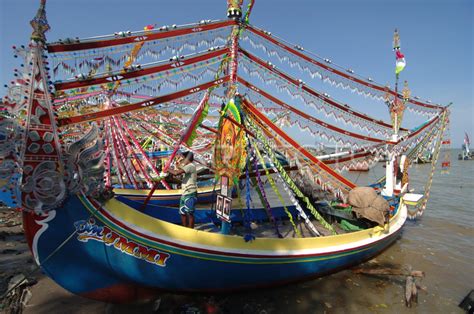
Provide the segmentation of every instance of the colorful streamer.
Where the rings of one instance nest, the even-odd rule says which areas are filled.
[[[328,230],[333,234],[337,234],[333,227],[324,220],[324,219],[317,211],[311,203],[308,197],[303,194],[293,181],[288,175],[274,153],[269,143],[265,138],[258,127],[249,119],[246,119],[246,121],[251,128],[255,133],[256,137],[264,146],[267,153],[271,158],[273,163],[282,177],[286,184],[292,189],[296,196],[302,199],[305,203],[307,207],[313,215],[319,222],[322,226]]]
[[[260,161],[260,163],[263,168],[270,184],[273,190],[277,196],[280,202],[284,208],[284,210],[288,217],[294,229],[297,236],[297,237],[301,237],[301,233],[300,232],[297,228],[294,222],[292,214],[289,211],[285,204],[285,202],[275,183],[266,166],[265,161],[262,156],[259,150],[257,145],[254,142],[253,146],[253,149]],[[259,172],[257,175],[259,176]]]
[[[278,223],[273,214],[272,209],[269,202],[267,197],[266,194],[263,183],[262,184],[260,173],[256,156],[253,156],[254,166],[255,172],[257,173],[257,177],[258,189],[259,189],[264,201],[265,208],[270,218],[270,221],[274,223],[275,231],[276,235],[280,238],[284,238],[283,237],[280,232],[278,227]]]

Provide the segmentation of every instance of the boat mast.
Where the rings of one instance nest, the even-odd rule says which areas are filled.
[[[393,128],[393,132],[391,140],[396,143],[399,139],[399,131],[405,108],[405,103],[410,99],[410,93],[406,80],[404,86],[402,99],[400,99],[398,91],[399,75],[404,68],[406,64],[404,56],[400,50],[400,37],[397,29],[395,29],[393,39],[393,49],[395,52],[396,59],[395,76],[395,91],[393,100],[391,102],[391,95],[387,93],[386,99],[390,112]],[[388,159],[386,162],[386,182],[382,193],[387,196],[393,196],[394,188],[396,184],[396,172],[399,170],[394,168],[395,161],[397,156],[394,152],[388,152]]]
[[[227,15],[228,19],[236,20],[236,25],[233,26],[230,38],[230,59],[227,68],[230,76],[230,80],[227,91],[226,96],[228,103],[237,95],[237,83],[238,61],[238,53],[239,39],[241,30],[242,6],[243,0],[227,0]],[[220,176],[221,186],[224,189],[223,196],[232,199],[232,178],[226,177],[225,181],[223,176]],[[230,234],[231,224],[227,220],[222,219],[221,230],[221,234]],[[223,109],[221,114],[224,118],[227,110]],[[217,132],[219,137],[221,130]]]
[[[227,0],[228,5],[227,16],[230,19],[236,20],[237,24],[233,26],[230,41],[230,59],[228,68],[230,75],[230,80],[229,87],[227,93],[227,98],[230,98],[234,96],[237,90],[237,81],[238,59],[237,55],[238,53],[238,49],[241,26],[242,8],[241,8],[243,0]]]

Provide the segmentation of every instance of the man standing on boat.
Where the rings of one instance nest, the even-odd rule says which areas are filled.
[[[191,151],[181,152],[182,159],[178,164],[177,169],[168,169],[168,172],[175,176],[178,175],[184,174],[182,182],[182,187],[183,192],[180,201],[179,212],[181,216],[182,224],[184,227],[194,228],[194,216],[195,206],[197,202],[197,174],[196,167],[193,163],[194,159],[194,155]]]

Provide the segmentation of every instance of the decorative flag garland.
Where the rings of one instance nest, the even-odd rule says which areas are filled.
[[[387,89],[374,83],[371,78],[362,78],[353,75],[353,71],[349,69],[345,71],[338,70],[331,65],[332,61],[328,59],[321,59],[321,61],[314,61],[305,54],[305,58],[295,55],[300,52],[291,53],[287,50],[302,50],[302,47],[297,48],[289,47],[288,45],[273,37],[265,34],[266,33],[251,26],[244,31],[242,38],[242,42],[249,42],[253,49],[261,49],[269,56],[276,57],[282,63],[287,63],[292,67],[296,67],[301,71],[306,72],[313,78],[318,78],[335,86],[350,90],[359,94],[379,100],[383,100]],[[444,108],[439,105],[433,105],[428,101],[420,101],[417,99],[409,99],[410,104],[418,108],[417,112],[421,112],[425,110],[430,111],[434,109],[438,112]]]
[[[66,77],[81,74],[77,70],[83,71],[86,73],[91,70],[115,71],[123,69],[124,64],[128,58],[127,55],[133,48],[135,44],[126,44],[126,45],[61,53],[49,53],[48,56],[51,61],[51,67],[53,76],[53,80],[62,80]],[[204,49],[215,46],[225,44],[231,29],[231,26],[207,32],[200,32],[195,34],[161,40],[145,42],[135,59],[143,63],[148,63],[148,60],[153,61],[158,60],[166,54],[173,53],[181,54],[186,50],[195,51],[204,47]]]
[[[284,210],[288,217],[290,221],[297,236],[297,237],[301,237],[301,235],[294,222],[292,214],[289,211],[285,204],[285,202],[275,183],[266,166],[265,161],[260,152],[256,143],[253,143],[253,149],[259,159],[260,163],[264,170],[267,178],[273,190],[277,196],[280,202],[284,208]],[[259,172],[258,175],[259,177]]]
[[[364,119],[354,114],[355,110],[339,103],[339,108],[324,100],[324,98],[314,95],[299,87],[294,85],[281,77],[243,56],[240,63],[243,70],[251,76],[256,76],[263,82],[268,85],[273,85],[280,92],[287,92],[290,97],[301,100],[305,104],[320,112],[324,113],[328,117],[335,119],[336,121],[356,127],[371,133],[375,133],[385,136],[391,135],[391,128],[387,123],[387,126],[383,126],[372,121],[379,121],[364,114],[363,117],[368,117]],[[336,101],[331,99],[331,101],[336,103]],[[253,91],[254,94],[259,92]],[[345,110],[339,109],[341,108],[345,108]]]
[[[447,110],[442,113],[441,120],[441,126],[437,134],[437,140],[435,150],[433,156],[432,165],[428,180],[425,186],[424,197],[422,201],[418,206],[416,210],[416,214],[410,213],[409,211],[409,216],[413,217],[413,218],[417,216],[421,216],[426,208],[430,195],[431,188],[436,167],[440,151],[442,140],[443,135],[447,125],[448,119],[448,112]]]
[[[269,154],[270,158],[285,182],[293,191],[297,197],[301,198],[305,202],[307,207],[313,215],[321,224],[324,227],[332,233],[337,234],[333,227],[324,220],[324,219],[317,211],[311,203],[308,197],[303,194],[293,181],[288,175],[279,161],[273,152],[271,147],[269,143],[265,138],[258,127],[250,120],[252,119],[246,119],[246,121],[254,132],[258,141],[264,145],[266,153]]]
[[[278,222],[274,215],[265,191],[261,178],[257,160],[256,156],[254,154],[253,158],[251,157],[250,159],[253,159],[254,166],[254,170],[257,174],[256,178],[257,180],[257,186],[262,196],[262,199],[264,203],[265,208],[267,212],[271,222],[273,222],[275,228],[275,232],[276,234],[279,238],[283,238],[283,237],[280,232],[278,226]]]

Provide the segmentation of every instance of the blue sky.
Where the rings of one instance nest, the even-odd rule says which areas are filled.
[[[257,0],[250,22],[323,57],[328,57],[336,63],[347,68],[351,68],[364,77],[373,77],[377,82],[393,85],[394,56],[391,47],[392,35],[395,28],[401,30],[402,48],[407,60],[407,67],[402,73],[402,79],[408,80],[413,94],[443,105],[453,101],[451,133],[455,148],[459,147],[465,130],[474,140],[473,52],[474,0],[366,0],[362,1],[350,0]],[[52,29],[47,35],[49,41],[69,37],[85,37],[111,33],[123,30],[138,30],[149,24],[182,24],[207,19],[225,19],[226,1],[222,0],[136,0],[132,1],[118,0],[48,0],[47,9],[48,19]],[[31,32],[29,21],[35,14],[39,0],[0,0],[0,97],[5,93],[3,85],[12,79],[14,68],[19,66],[18,60],[13,58],[11,46],[25,44]],[[360,110],[367,112],[385,110],[382,103],[371,102],[362,97],[350,95],[345,100],[351,104],[353,99]],[[337,92],[337,98],[344,97],[343,92]],[[322,90],[326,85],[317,85]]]

